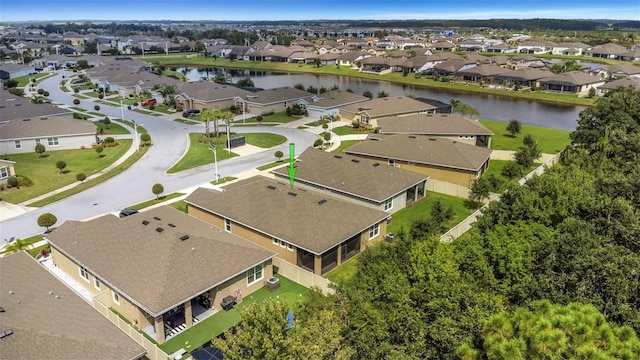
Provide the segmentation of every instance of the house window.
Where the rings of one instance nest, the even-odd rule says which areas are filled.
[[[94,287],[98,290],[100,290],[101,286],[100,281],[96,278],[94,278]]]
[[[380,234],[379,223],[377,223],[369,228],[369,240],[370,240],[376,237]]]
[[[83,266],[79,266],[79,272],[80,276],[88,282],[89,281],[89,277],[88,272]]]
[[[118,295],[118,293],[114,291],[112,294],[113,296],[113,300],[116,304],[120,305],[119,293]]]
[[[276,246],[279,244],[279,240],[275,238],[272,239],[273,245],[277,245]]]
[[[292,251],[293,251],[293,245],[289,243],[287,245],[287,250]]]
[[[22,148],[21,143],[21,141],[19,140],[15,140],[14,143],[15,143],[15,147],[16,149],[20,149]]]
[[[393,208],[393,198],[388,198],[390,199],[385,200],[384,205],[384,211],[387,211]]]
[[[230,232],[231,232],[231,220],[229,219],[225,219],[225,231]]]
[[[393,159],[389,159],[388,161],[388,165],[393,166],[395,166],[395,160]]]
[[[51,138],[47,138],[48,144],[50,146],[57,146],[59,145],[59,141],[57,137],[49,137]]]
[[[281,240],[280,241],[280,247],[285,248],[286,246],[286,242],[285,242]]]
[[[39,138],[35,139],[35,141],[36,145],[41,144],[41,140],[42,139]]]
[[[9,176],[9,168],[7,167],[3,167],[1,168],[0,169],[0,178],[5,178]]]
[[[263,279],[263,265],[261,264],[259,265],[254,267],[248,270],[247,275],[247,277],[248,285],[251,285],[262,279]]]

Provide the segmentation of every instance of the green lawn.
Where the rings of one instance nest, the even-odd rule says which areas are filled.
[[[260,303],[270,298],[277,297],[286,299],[293,308],[298,299],[302,299],[309,293],[308,289],[290,280],[279,275],[275,275],[279,280],[280,286],[278,290],[272,292],[265,287],[244,298],[243,301],[234,308],[228,311],[220,311],[214,315],[204,320],[193,327],[179,334],[161,345],[159,347],[169,355],[184,347],[187,341],[191,345],[191,349],[194,350],[235,325],[241,320],[240,312],[246,306],[251,303],[256,302]]]
[[[408,232],[413,221],[424,218],[429,217],[430,211],[435,201],[440,201],[445,207],[452,206],[455,214],[454,218],[446,225],[450,227],[454,226],[472,214],[472,210],[466,207],[464,199],[428,191],[426,198],[422,199],[415,203],[411,207],[405,208],[397,212],[392,215],[392,222],[388,227],[386,232],[397,234],[402,229]]]
[[[277,161],[257,167],[257,170],[263,171],[277,166],[285,164],[285,162],[283,161]]]
[[[208,143],[199,142],[199,139],[205,135],[201,133],[189,133],[190,143],[188,151],[172,168],[168,170],[168,173],[174,173],[200,166],[214,163],[214,155]],[[217,145],[216,150],[217,160],[220,161],[234,157],[239,155],[232,152],[230,153],[224,149],[225,145]]]
[[[246,143],[252,145],[262,148],[270,148],[281,144],[287,141],[287,138],[281,135],[268,133],[246,133],[244,134],[238,134],[238,136],[245,136]]]
[[[213,185],[219,185],[227,182],[232,181],[237,179],[237,177],[227,176],[228,177],[223,177],[216,181],[211,181],[209,182]]]
[[[335,152],[340,152],[338,153],[344,152],[344,150],[353,145],[360,142],[362,140],[348,140],[344,141],[341,141],[341,143],[339,147],[332,151]]]
[[[167,205],[185,213],[187,213],[187,204],[184,200],[181,200],[173,202],[169,204]]]
[[[357,255],[335,268],[325,275],[325,278],[337,284],[341,284],[350,279],[356,274],[357,270],[359,256]]]
[[[24,87],[28,85],[30,83],[31,79],[36,79],[36,84],[38,83],[38,79],[47,77],[51,76],[50,74],[46,73],[41,73],[39,74],[34,74],[15,78],[18,82],[17,87]]]
[[[241,119],[234,121],[234,124],[250,123],[254,124],[267,123],[286,123],[300,119],[300,116],[289,116],[284,112],[275,113],[270,115],[264,116],[262,121],[259,123],[255,117],[245,119],[244,121]]]
[[[501,174],[504,167],[509,161],[507,160],[490,160],[489,167],[482,176],[485,177],[493,174],[494,175],[503,180],[503,182],[497,192],[502,193],[506,189],[508,184],[509,184],[509,180]],[[512,181],[516,181],[519,179],[515,179]]]
[[[340,136],[344,135],[361,134],[366,134],[373,133],[373,130],[370,130],[363,128],[354,129],[353,127],[349,126],[341,126],[331,129],[333,130],[331,131]]]
[[[126,129],[120,125],[117,124],[112,121],[109,125],[105,125],[102,121],[97,121],[93,123],[97,126],[98,130],[100,136],[106,136],[114,134],[130,134],[130,132]],[[137,129],[140,130],[140,128]]]
[[[480,119],[481,123],[492,131],[494,135],[491,140],[491,149],[498,150],[510,150],[517,151],[523,144],[522,142],[525,135],[530,134],[537,140],[540,150],[544,153],[554,154],[564,149],[570,142],[569,136],[571,131],[527,125],[522,125],[521,133],[512,138],[506,130],[508,123],[499,121],[492,120]]]
[[[166,194],[168,195],[161,196],[156,200],[155,198],[144,202],[129,206],[127,207],[129,208],[137,210],[141,210],[148,207],[159,204],[172,199],[185,195],[184,193],[180,193],[176,192],[177,193]]]
[[[18,189],[5,192],[1,196],[3,200],[12,203],[19,203],[76,182],[76,174],[83,173],[88,176],[98,172],[110,165],[124,154],[132,144],[132,140],[119,140],[119,146],[113,147],[106,147],[99,158],[93,148],[81,150],[70,150],[50,151],[49,147],[42,158],[34,152],[30,153],[7,155],[2,158],[16,162],[15,167],[16,173],[30,178],[35,184],[30,187],[22,187]],[[67,165],[61,175],[55,163],[60,160],[65,161]]]

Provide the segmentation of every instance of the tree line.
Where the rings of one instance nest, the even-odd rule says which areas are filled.
[[[243,313],[243,322],[223,339],[214,338],[214,345],[221,348],[228,359],[286,358],[301,359],[441,359],[610,358],[633,359],[640,357],[640,344],[636,335],[640,328],[640,166],[640,90],[629,88],[610,92],[581,113],[569,147],[565,150],[560,164],[523,185],[512,184],[499,201],[490,203],[471,230],[451,243],[440,243],[437,217],[445,215],[447,210],[424,216],[435,221],[419,221],[397,234],[395,243],[382,243],[369,248],[358,256],[357,271],[351,279],[336,285],[334,295],[325,296],[315,292],[306,300],[294,305],[275,300],[262,307],[256,304]],[[293,327],[287,327],[286,313],[289,309],[296,315]]]

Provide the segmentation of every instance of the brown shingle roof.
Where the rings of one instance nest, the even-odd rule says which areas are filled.
[[[93,359],[97,360],[128,359],[138,358],[145,354],[145,350],[105,318],[25,252],[15,254],[0,258],[0,304],[6,312],[0,313],[0,331],[13,330],[13,334],[0,339],[0,359]]]
[[[263,90],[256,93],[251,93],[248,95],[243,96],[246,102],[251,103],[255,103],[264,105],[286,101],[293,101],[301,99],[308,99],[316,95],[309,92],[292,87],[278,87],[280,88],[275,88]]]
[[[437,108],[436,107],[408,97],[402,96],[389,96],[391,97],[378,98],[346,106],[343,109],[348,112],[354,113],[360,113],[365,112],[372,117],[380,117],[403,114],[407,114],[432,111]]]
[[[232,85],[224,85],[208,81],[196,81],[179,84],[176,93],[185,95],[190,98],[205,102],[214,101],[218,101],[228,99],[232,99],[236,97],[242,97],[252,93],[251,92]]]
[[[351,92],[337,89],[339,90],[332,90],[322,94],[318,95],[318,101],[310,102],[307,106],[322,108],[332,108],[338,106],[342,106],[348,104],[364,102],[369,100],[368,97]]]
[[[156,316],[274,256],[273,252],[220,229],[212,228],[209,224],[167,206],[157,208],[120,219],[110,214],[87,222],[68,221],[47,236],[53,247],[84,266],[93,274],[152,315]],[[188,239],[180,240],[187,234]],[[148,221],[147,225],[142,224],[144,220]]]
[[[572,86],[579,85],[592,84],[604,81],[598,77],[578,71],[572,71],[570,72],[563,73],[546,78],[540,79],[540,83],[549,84],[564,85],[568,85]]]
[[[71,114],[72,111],[65,109],[58,108],[57,106],[49,104],[33,104],[28,99],[12,94],[5,90],[0,89],[0,121],[6,121],[10,120],[64,114]]]
[[[382,119],[378,120],[378,125],[382,134],[396,134],[398,133],[411,134],[449,136],[468,135],[494,135],[491,131],[479,122],[475,120],[469,119],[457,114],[419,114],[400,117]]]
[[[428,176],[405,170],[370,160],[348,155],[338,155],[313,148],[308,148],[298,158],[296,176],[296,181],[309,184],[323,188],[328,188],[340,193],[344,193],[371,201],[380,203],[404,191],[408,188],[427,180]],[[280,168],[273,171],[274,174],[288,179],[288,172],[286,168]],[[368,179],[364,183],[363,179]]]
[[[0,125],[0,139],[22,139],[32,137],[56,137],[78,135],[95,135],[96,127],[92,122],[84,120],[74,119],[70,116],[47,116],[25,119],[17,119]]]
[[[489,157],[492,150],[442,138],[414,135],[398,134],[394,135],[372,134],[367,139],[348,148],[345,152],[349,154],[369,156],[385,159],[392,159],[443,167],[474,171],[479,170]]]
[[[375,224],[387,218],[390,215],[384,212],[345,201],[326,197],[315,192],[296,187],[292,190],[287,182],[257,176],[225,187],[223,192],[199,188],[185,199],[187,203],[231,220],[273,237],[286,241],[316,254],[321,254]]]

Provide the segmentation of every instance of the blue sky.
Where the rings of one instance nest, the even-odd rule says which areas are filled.
[[[526,18],[593,19],[640,20],[640,0],[565,0],[557,1],[523,0],[489,0],[485,1],[469,0],[446,1],[384,0],[242,0],[238,1],[202,0],[157,0],[153,1],[137,0],[0,0],[0,22],[36,20],[280,20],[347,19],[351,20],[372,19],[453,19]]]

